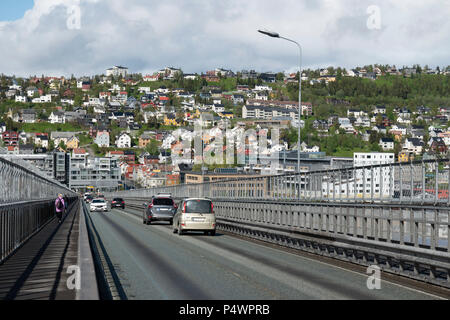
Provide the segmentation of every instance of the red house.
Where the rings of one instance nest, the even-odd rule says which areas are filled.
[[[2,134],[2,139],[6,146],[15,146],[19,145],[19,134],[16,132],[11,131],[7,131],[3,133]]]

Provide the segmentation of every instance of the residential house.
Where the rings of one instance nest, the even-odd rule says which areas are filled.
[[[55,146],[58,146],[61,142],[65,144],[67,146],[69,141],[72,141],[72,147],[74,145],[73,141],[76,137],[76,134],[73,132],[52,132],[50,136],[50,138],[53,142]],[[78,148],[78,146],[75,147]]]
[[[22,122],[25,123],[35,123],[37,119],[37,115],[35,110],[31,109],[25,109],[23,110],[22,111]]]
[[[438,137],[433,137],[435,138],[431,138],[428,144],[429,144],[430,150],[432,150],[437,153],[446,153],[448,150],[448,148],[445,143],[443,139]]]
[[[135,163],[136,159],[136,155],[134,151],[124,151],[124,159],[127,163],[131,164],[129,163]]]
[[[66,123],[65,113],[63,112],[52,112],[48,119],[51,124],[62,124]]]
[[[372,131],[374,131],[378,133],[385,134],[387,133],[387,128],[383,126],[374,126],[372,129]]]
[[[36,146],[48,149],[49,147],[49,139],[48,134],[44,133],[38,133],[35,135],[34,142]]]
[[[80,140],[75,136],[74,136],[67,140],[66,146],[68,150],[73,150],[78,148],[79,146]]]
[[[108,131],[98,131],[96,137],[94,141],[99,147],[104,147],[109,148],[110,146],[110,135]]]
[[[181,124],[177,122],[176,115],[172,114],[165,114],[164,117],[164,125],[169,126],[181,126]]]
[[[370,127],[371,124],[370,119],[370,118],[366,116],[358,116],[354,124],[355,126],[360,127]]]
[[[139,148],[144,148],[151,142],[151,138],[149,134],[143,133],[139,138]]]
[[[384,106],[376,106],[373,112],[374,115],[382,114],[386,114],[386,107]]]
[[[318,119],[320,120],[315,120],[313,123],[313,128],[318,131],[327,132],[328,132],[329,128],[329,126],[328,121]]]
[[[400,163],[411,162],[409,161],[414,161],[415,158],[414,153],[405,150],[400,152],[399,153],[398,158],[398,162]]]
[[[394,140],[390,138],[381,138],[379,142],[379,144],[383,150],[384,151],[389,151],[394,149]]]
[[[119,148],[131,148],[131,139],[130,135],[125,132],[123,132],[117,137],[116,138],[116,146]]]
[[[39,94],[39,90],[35,87],[29,87],[26,89],[27,95],[29,98],[33,98],[36,94]]]
[[[15,102],[25,103],[28,102],[28,97],[24,95],[16,95],[15,98]]]
[[[416,138],[407,138],[403,146],[403,151],[406,151],[411,152],[417,155],[420,155],[423,151],[423,142]]]
[[[245,102],[245,97],[242,95],[238,94],[234,94],[232,98],[234,104],[236,105],[240,104],[244,104]]]
[[[3,141],[6,146],[17,146],[19,143],[19,136],[18,132],[10,131],[4,131],[1,136]]]

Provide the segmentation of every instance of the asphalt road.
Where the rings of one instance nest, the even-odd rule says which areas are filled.
[[[193,234],[177,236],[167,224],[145,226],[138,211],[131,209],[121,210],[115,209],[107,213],[91,213],[91,217],[119,279],[121,288],[128,299],[153,300],[263,300],[362,299],[437,299],[437,297],[382,280],[380,290],[369,290],[366,285],[368,276],[287,252],[219,233],[215,237]]]

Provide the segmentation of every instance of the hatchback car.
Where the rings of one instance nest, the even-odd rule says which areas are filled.
[[[144,209],[143,218],[143,223],[148,225],[155,221],[168,221],[172,226],[173,222],[173,218],[177,210],[177,206],[173,200],[170,195],[156,195],[158,196],[153,196],[149,204],[145,203],[146,209]]]
[[[186,232],[191,231],[203,231],[205,235],[209,235],[214,236],[216,233],[216,220],[213,203],[210,199],[198,198],[190,198],[184,200],[180,205],[174,217],[173,232],[182,235]]]
[[[92,202],[90,204],[90,211],[96,212],[97,211],[106,212],[108,211],[108,207],[107,202],[103,199],[98,199],[99,198],[92,200]]]
[[[125,201],[121,198],[114,198],[111,202],[111,208],[120,208],[125,209]]]

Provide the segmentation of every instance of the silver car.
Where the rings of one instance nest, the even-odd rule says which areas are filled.
[[[169,222],[171,226],[173,223],[173,219],[177,209],[177,206],[173,200],[170,195],[159,195],[152,197],[150,204],[144,203],[145,208],[143,215],[143,223],[148,225],[156,221],[162,221]]]
[[[173,232],[182,235],[186,232],[191,231],[202,231],[206,235],[216,236],[216,220],[213,203],[210,199],[200,198],[190,198],[182,201],[174,217]]]

